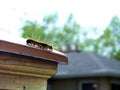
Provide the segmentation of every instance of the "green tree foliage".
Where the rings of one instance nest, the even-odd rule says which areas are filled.
[[[63,26],[58,26],[57,23],[58,17],[57,13],[53,13],[55,14],[48,15],[44,17],[42,22],[43,23],[39,24],[36,22],[31,21],[27,21],[25,25],[23,26],[22,30],[23,34],[22,32],[22,37],[27,38],[31,38],[36,40],[45,41],[49,43],[51,42],[51,43],[55,44],[56,48],[60,47],[61,46],[69,44],[73,44],[77,42],[78,40],[78,38],[77,38],[79,34],[80,27],[79,24],[78,25],[72,14],[70,14],[67,20]]]
[[[96,40],[97,44],[96,42],[97,45],[94,46],[98,47],[97,50],[94,50],[100,54],[106,55],[110,57],[113,53],[112,51],[113,51],[115,45],[114,38],[110,35],[112,34],[110,30],[108,28],[105,30],[104,31],[103,35],[102,35],[97,39]]]
[[[103,34],[101,36],[96,39],[89,39],[85,40],[84,45],[85,45],[85,49],[88,49],[86,50],[91,51],[98,54],[106,56],[120,60],[120,46],[119,48],[120,42],[120,21],[118,17],[116,16],[114,16],[111,21],[107,28],[105,29]]]
[[[38,35],[39,36],[40,34],[40,38],[43,39],[46,37],[45,31],[46,29],[46,27],[42,25],[38,25],[38,23],[36,22],[27,21],[25,26],[21,29],[23,29],[23,34],[21,35],[25,38],[28,38],[39,39]]]
[[[113,51],[112,57],[113,57],[120,60],[120,45],[119,47],[120,43],[120,19],[116,16],[114,16],[111,21],[108,27],[110,29],[111,33],[111,37],[113,37],[114,41],[114,47],[112,51]]]

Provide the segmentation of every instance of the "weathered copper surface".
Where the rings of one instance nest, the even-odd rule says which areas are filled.
[[[25,45],[20,44],[7,41],[1,40],[0,41],[0,52],[5,52],[18,55],[27,56],[28,57],[39,58],[47,60],[56,62],[61,63],[67,63],[68,61],[68,60],[65,54],[58,52],[54,51],[56,50],[51,51],[38,48],[36,48]]]

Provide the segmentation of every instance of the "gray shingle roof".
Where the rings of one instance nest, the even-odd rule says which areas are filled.
[[[68,65],[60,65],[58,66],[58,70],[57,74],[52,78],[70,78],[85,77],[90,77],[105,76],[120,77],[120,61],[116,60],[110,59],[109,58],[98,55],[88,52],[66,52],[68,53],[64,53],[68,56]]]

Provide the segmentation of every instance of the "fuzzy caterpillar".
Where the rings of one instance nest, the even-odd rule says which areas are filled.
[[[54,48],[52,46],[45,43],[36,41],[31,39],[27,39],[26,41],[27,45],[39,48],[47,50],[52,50]]]

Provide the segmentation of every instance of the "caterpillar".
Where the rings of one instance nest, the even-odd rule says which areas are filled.
[[[52,50],[54,48],[52,46],[45,43],[36,41],[31,39],[27,39],[26,41],[27,45],[34,47],[43,49],[48,50]]]

